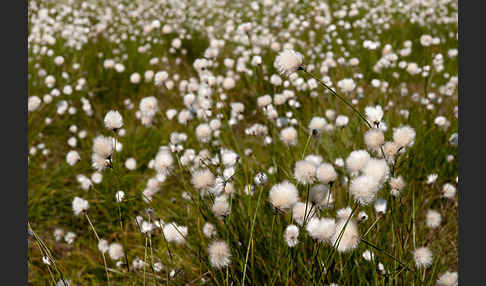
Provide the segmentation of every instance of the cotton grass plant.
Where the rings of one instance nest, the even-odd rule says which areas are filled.
[[[388,1],[373,4],[366,1],[337,1],[330,4],[317,1],[262,1],[245,2],[197,1],[118,1],[107,3],[29,1],[29,150],[29,261],[29,282],[34,284],[75,285],[360,285],[457,285],[457,202],[458,184],[457,157],[457,3],[453,1],[426,2]]]

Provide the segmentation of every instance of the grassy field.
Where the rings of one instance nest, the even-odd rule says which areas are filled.
[[[347,1],[219,1],[115,1],[29,1],[28,116],[28,217],[29,223],[28,282],[35,285],[457,285],[457,184],[458,180],[457,1]]]

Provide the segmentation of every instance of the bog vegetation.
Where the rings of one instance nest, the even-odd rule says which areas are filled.
[[[345,0],[329,1],[265,0],[243,1],[206,0],[108,1],[32,1],[28,5],[28,242],[28,281],[36,285],[457,285],[457,220],[458,68],[457,1],[445,0]]]

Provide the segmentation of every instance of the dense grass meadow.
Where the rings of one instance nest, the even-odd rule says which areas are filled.
[[[458,285],[458,252],[457,191],[458,179],[458,71],[457,0],[341,0],[331,1],[265,0],[243,1],[206,0],[106,1],[31,1],[28,5],[28,285]]]

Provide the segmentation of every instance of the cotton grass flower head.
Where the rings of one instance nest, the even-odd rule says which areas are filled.
[[[314,217],[307,223],[306,228],[307,232],[312,238],[321,242],[327,243],[331,243],[332,239],[335,234],[336,230],[336,224],[334,219],[330,218],[323,218],[319,219]]]
[[[355,150],[357,151],[352,151],[348,157],[346,159],[346,164],[347,170],[351,173],[356,173],[363,169],[364,167],[370,159],[371,158],[369,153],[365,150]]]
[[[380,129],[375,128],[368,130],[365,134],[364,139],[365,143],[369,149],[373,150],[377,150],[378,149],[384,144],[385,140],[385,138],[382,130]]]
[[[292,73],[298,71],[298,70],[303,68],[303,55],[300,53],[290,49],[285,49],[285,50],[279,53],[275,60],[275,66],[281,74],[284,74],[288,76]]]
[[[193,173],[192,176],[191,182],[196,189],[202,191],[200,192],[204,193],[215,184],[215,179],[216,179],[212,172],[208,169],[201,169],[203,170],[198,170]]]
[[[298,193],[297,188],[293,184],[286,180],[282,182],[275,185],[270,189],[269,196],[270,203],[276,208],[283,211],[292,208],[294,204],[298,202]]]
[[[445,183],[442,189],[443,197],[450,199],[454,199],[456,192],[456,187],[453,185],[449,183]]]
[[[379,214],[384,214],[386,213],[387,201],[385,199],[379,198],[375,201],[374,208],[376,213]]]
[[[124,253],[122,245],[118,243],[113,243],[111,244],[110,244],[108,252],[111,259],[116,261],[117,260],[118,260],[124,256]]]
[[[215,226],[213,224],[206,222],[203,227],[203,233],[207,238],[211,238],[217,234],[217,232]]]
[[[77,151],[73,150],[72,150],[68,152],[66,156],[66,160],[69,165],[73,166],[81,159],[79,153]]]
[[[326,185],[320,184],[318,184],[313,186],[310,190],[309,195],[309,199],[311,203],[315,205],[319,208],[326,207],[332,207],[334,201],[333,196],[329,189]]]
[[[426,226],[433,229],[438,227],[439,226],[440,226],[442,218],[441,219],[441,215],[438,211],[432,210],[431,209],[427,211],[426,216]]]
[[[423,268],[427,268],[432,265],[433,259],[433,255],[429,248],[425,247],[422,247],[418,248],[413,251],[413,255],[416,267],[418,268],[425,267]]]
[[[381,185],[388,179],[389,175],[389,168],[387,163],[386,160],[382,159],[371,158],[362,169],[362,173],[373,178]]]
[[[123,120],[121,115],[118,111],[114,110],[111,110],[105,115],[104,122],[106,128],[110,130],[115,131],[119,129],[123,126]]]
[[[326,119],[322,117],[313,117],[310,122],[308,127],[312,135],[316,136],[317,135],[323,132],[327,123]]]
[[[75,197],[72,202],[72,206],[74,214],[77,216],[86,211],[89,209],[89,205],[88,201],[79,197]]]
[[[295,203],[292,209],[292,217],[295,222],[300,225],[303,225],[304,221],[304,217],[307,220],[312,217],[316,214],[315,209],[311,209],[311,205],[309,204],[308,203],[306,207],[306,203],[302,202],[299,202]]]
[[[298,238],[299,234],[299,230],[298,227],[292,224],[291,224],[287,226],[284,233],[284,239],[288,246],[292,248],[293,247],[297,245],[299,241]]]
[[[368,121],[376,126],[380,123],[383,117],[383,110],[381,106],[379,105],[378,105],[374,107],[370,106],[367,106],[365,109],[365,114],[367,118]]]
[[[294,177],[299,183],[304,184],[304,185],[313,183],[315,179],[316,171],[316,165],[313,163],[305,160],[301,160],[296,162],[294,170]]]
[[[354,249],[358,246],[360,239],[357,223],[352,219],[349,220],[347,224],[346,223],[348,218],[342,218],[337,221],[336,226],[336,230],[331,240],[332,245],[336,247],[339,252],[346,252],[350,251]],[[342,237],[338,243],[339,235],[343,231]]]
[[[163,233],[167,242],[173,242],[177,244],[181,244],[185,241],[185,237],[187,236],[188,231],[187,227],[183,226],[180,226],[173,222],[171,223],[167,223],[163,228]]]
[[[406,184],[401,175],[397,177],[392,178],[389,180],[389,184],[391,188],[391,194],[396,197],[399,196],[400,192],[402,191]]]
[[[218,269],[224,267],[228,266],[230,262],[231,254],[230,249],[227,243],[223,241],[214,241],[208,246],[209,259],[211,266]]]
[[[110,137],[106,137],[102,135],[98,135],[100,136],[95,137],[93,144],[93,152],[103,158],[106,159],[110,158],[113,152],[114,148],[113,143],[113,139]]]
[[[110,247],[108,241],[104,239],[100,239],[102,240],[99,240],[98,245],[98,249],[103,253],[105,253],[109,251]]]
[[[379,189],[379,181],[375,178],[370,176],[364,175],[360,175],[362,176],[357,177],[352,180],[350,184],[349,191],[354,200],[364,206],[370,204],[374,200]]]
[[[457,286],[458,284],[458,274],[457,272],[453,272],[447,271],[441,275],[438,279],[436,283],[437,286]]]
[[[401,147],[405,147],[409,145],[414,139],[416,134],[414,129],[409,126],[401,126],[403,127],[395,128],[393,134],[393,139],[396,144]]]
[[[229,203],[224,195],[216,198],[214,203],[211,209],[212,211],[217,217],[222,218],[223,218],[229,214]]]
[[[337,178],[337,174],[332,164],[326,163],[322,163],[317,167],[316,172],[316,176],[317,180],[324,184],[328,184],[335,181]]]
[[[297,131],[294,127],[290,126],[281,130],[280,134],[280,138],[283,143],[287,145],[294,146],[297,144]]]

